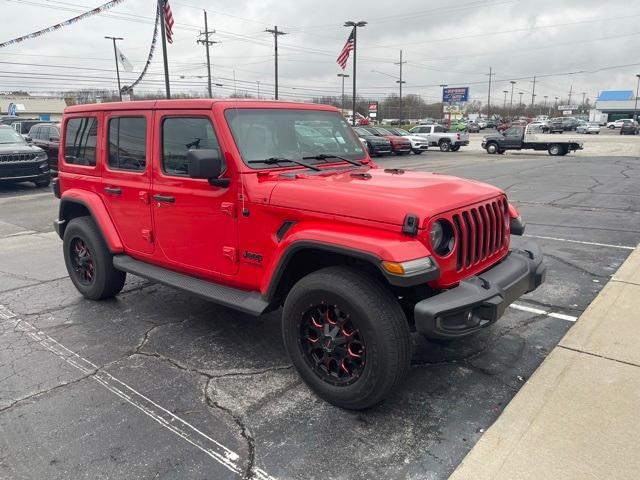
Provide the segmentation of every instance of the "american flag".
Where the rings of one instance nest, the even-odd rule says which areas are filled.
[[[172,11],[170,6],[168,0],[165,0],[163,6],[163,13],[164,17],[166,38],[168,43],[173,43],[173,32],[172,27],[173,29],[174,21]]]
[[[352,30],[345,44],[337,58],[337,62],[344,71],[345,68],[350,55],[350,53],[354,48],[354,30]]]

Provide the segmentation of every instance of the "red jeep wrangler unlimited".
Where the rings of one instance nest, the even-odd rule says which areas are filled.
[[[330,106],[268,101],[204,100],[145,101],[67,107],[62,124],[59,177],[53,188],[61,200],[56,229],[63,241],[64,257],[71,280],[85,297],[96,300],[112,297],[124,287],[126,271],[256,316],[284,305],[282,317],[283,341],[297,371],[318,395],[341,408],[362,409],[379,403],[397,386],[408,369],[411,356],[411,330],[432,338],[455,339],[477,331],[496,321],[517,297],[536,288],[544,281],[545,269],[539,248],[533,243],[520,250],[509,250],[510,234],[522,234],[524,225],[500,188],[444,175],[378,168],[338,110]]]

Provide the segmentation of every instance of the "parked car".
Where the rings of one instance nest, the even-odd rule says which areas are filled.
[[[639,128],[638,123],[634,120],[625,120],[620,128],[620,135],[634,135],[638,134],[638,130]]]
[[[4,124],[9,125],[16,131],[24,137],[28,137],[28,133],[32,126],[41,122],[41,120],[37,119],[25,119],[18,117],[15,120]]]
[[[369,132],[374,135],[385,138],[390,141],[392,152],[397,155],[408,155],[411,151],[412,148],[409,139],[393,134],[387,130],[381,127],[376,127],[368,126],[363,128]]]
[[[565,155],[571,151],[579,150],[583,149],[583,144],[579,141],[566,136],[564,138],[551,135],[537,134],[528,127],[514,126],[499,134],[489,135],[484,137],[481,146],[490,154],[501,154],[508,150],[523,150],[527,149],[536,150],[547,150],[549,154],[554,156],[561,155]]]
[[[579,125],[579,121],[577,118],[573,117],[563,117],[562,119],[562,123],[564,131],[575,131],[578,125]]]
[[[625,121],[631,121],[634,119],[621,119],[613,121],[609,122],[608,121],[606,125],[608,129],[612,129],[621,128]]]
[[[421,136],[413,135],[409,132],[401,128],[390,127],[385,127],[385,129],[392,134],[395,135],[401,136],[408,139],[411,144],[411,149],[414,154],[420,154],[428,149],[428,141]]]
[[[560,116],[556,118],[552,118],[552,119],[548,121],[549,133],[562,133],[565,131],[564,128],[563,120]]]
[[[24,137],[17,132],[9,125],[0,125],[0,181],[9,181],[13,182],[32,181],[39,187],[47,187],[50,183],[50,171],[46,153],[40,148],[27,142]]]
[[[321,398],[339,407],[357,410],[372,407],[397,390],[410,368],[412,347],[411,330],[431,338],[450,339],[468,336],[496,322],[512,302],[543,284],[546,269],[539,246],[529,240],[510,250],[510,235],[523,235],[525,223],[502,189],[484,183],[433,173],[377,168],[337,109],[327,105],[200,99],[91,104],[68,107],[63,116],[59,174],[53,189],[60,202],[55,228],[63,242],[61,248],[68,274],[76,289],[88,300],[111,299],[122,290],[128,272],[255,316],[281,308],[283,344],[300,376]],[[333,156],[314,149],[301,153],[294,127],[297,123],[330,125],[321,132],[339,141],[341,151]],[[124,320],[137,321],[135,312]]]
[[[600,132],[600,124],[597,122],[586,122],[586,123],[579,125],[576,130],[577,133],[590,134],[599,134]]]
[[[467,131],[467,122],[461,121],[454,121],[456,122],[452,122],[448,129],[451,132],[463,132]]]
[[[523,127],[527,125],[527,122],[524,120],[515,120],[508,122],[504,122],[500,124],[496,127],[499,132],[502,132],[514,126],[519,126]]]
[[[392,153],[391,142],[387,139],[371,133],[362,127],[353,127],[354,132],[357,134],[361,141],[365,146],[368,152],[372,156],[382,156],[390,154]]]
[[[469,122],[467,125],[467,127],[466,131],[469,133],[479,133],[480,131],[480,127],[478,123],[473,122]]]
[[[465,132],[460,133],[446,132],[445,126],[437,125],[419,125],[410,129],[409,132],[414,135],[421,136],[428,141],[429,146],[438,146],[442,152],[454,151],[458,151],[461,147],[469,144],[469,135]]]
[[[528,124],[531,131],[533,132],[544,133],[548,133],[550,130],[548,123],[549,122],[543,121],[535,121]]]
[[[50,168],[52,176],[56,176],[58,171],[58,157],[60,137],[60,123],[38,123],[31,128],[28,134],[27,139],[37,146],[44,150],[47,154]]]
[[[28,121],[36,121],[41,122],[41,120],[37,118],[32,118],[4,115],[6,116],[0,116],[0,125],[11,125],[17,122]]]

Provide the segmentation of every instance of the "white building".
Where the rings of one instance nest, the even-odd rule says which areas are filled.
[[[44,121],[58,121],[62,118],[62,114],[66,105],[64,98],[58,97],[17,96],[11,95],[0,95],[0,115],[8,115],[10,109],[15,110],[15,115],[25,118],[37,118]]]

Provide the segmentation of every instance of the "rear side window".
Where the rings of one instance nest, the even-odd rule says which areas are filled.
[[[96,166],[96,151],[98,123],[96,118],[92,117],[86,117],[82,118],[73,118],[68,120],[65,133],[65,147],[64,158],[66,163],[78,165],[92,166]]]
[[[192,149],[219,149],[219,145],[210,120],[204,117],[170,117],[164,119],[162,126],[162,168],[166,174],[174,176],[188,176],[189,166],[187,160],[187,152]]]
[[[123,117],[119,118],[110,118],[108,125],[108,136],[109,140],[108,151],[108,164],[110,168],[117,169],[135,171],[144,171],[146,166],[146,119],[143,117]]]
[[[445,131],[445,129],[443,127],[439,126],[435,126],[433,130],[435,134],[436,133],[444,133]]]

